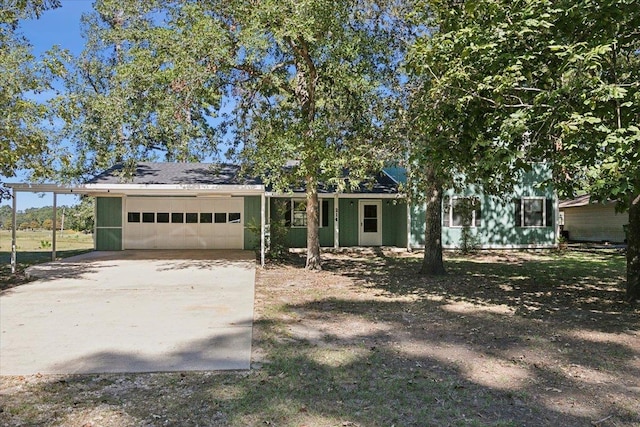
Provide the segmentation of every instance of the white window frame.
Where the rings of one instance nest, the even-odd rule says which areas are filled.
[[[308,223],[307,219],[306,206],[306,199],[291,199],[291,208],[289,212],[291,228],[307,228],[307,223]],[[304,224],[296,224],[296,212],[302,215],[300,218],[302,218]],[[300,205],[304,206],[304,210],[296,209],[296,205],[300,206]]]
[[[546,220],[547,216],[546,207],[547,207],[546,198],[541,196],[532,196],[528,197],[521,197],[520,216],[520,227],[525,228],[543,228],[547,227]],[[541,201],[542,205],[542,209],[541,213],[542,217],[541,225],[526,225],[525,222],[526,215],[525,214],[525,208],[526,202],[530,202],[532,201]]]
[[[290,208],[286,214],[290,223],[289,228],[302,228],[306,229],[308,225],[306,214],[306,199],[300,198],[289,198],[287,199],[290,204]],[[304,212],[304,225],[294,225],[294,212]],[[318,212],[319,228],[323,228],[322,222],[323,206],[323,199],[319,198],[318,202]],[[296,203],[303,203],[305,207],[304,211],[295,210]]]
[[[447,212],[448,220],[448,228],[460,229],[466,227],[463,225],[454,225],[454,217],[453,213],[454,204],[454,200],[476,199],[480,205],[480,209],[482,209],[482,202],[479,197],[473,196],[449,196],[448,199]],[[476,211],[475,209],[471,212],[472,216],[471,219],[470,228],[477,228],[480,226],[476,225]]]

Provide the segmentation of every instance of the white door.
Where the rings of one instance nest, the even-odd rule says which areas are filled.
[[[382,245],[382,202],[379,200],[374,200],[370,201],[366,200],[359,200],[359,246],[378,246]]]
[[[124,249],[242,249],[244,245],[244,201],[243,197],[233,198],[205,198],[201,199],[173,197],[127,197],[125,204],[126,208],[124,234]]]

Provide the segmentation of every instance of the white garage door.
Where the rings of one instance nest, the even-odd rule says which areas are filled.
[[[129,197],[125,199],[125,210],[124,245],[125,249],[243,249],[244,237],[244,201],[243,197],[231,198]]]

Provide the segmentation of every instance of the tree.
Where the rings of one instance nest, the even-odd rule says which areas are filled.
[[[48,218],[42,222],[42,228],[44,228],[46,230],[52,230],[53,228],[53,223],[52,219]]]
[[[560,195],[571,196],[578,188],[588,191],[595,200],[611,199],[617,201],[620,209],[629,209],[630,221],[627,257],[627,296],[629,300],[640,299],[640,112],[640,36],[640,3],[636,0],[533,1],[476,0],[464,2],[452,1],[428,1],[433,18],[431,25],[439,30],[417,42],[413,52],[413,69],[423,82],[420,119],[431,130],[439,129],[434,118],[443,119],[442,129],[451,131],[470,150],[455,159],[467,166],[468,152],[476,156],[476,164],[492,166],[503,181],[492,184],[510,184],[515,171],[525,168],[528,161],[548,160],[554,169],[553,181]],[[464,171],[481,178],[477,167]],[[499,152],[485,155],[487,148]],[[425,112],[430,102],[434,112]]]
[[[378,148],[383,138],[387,112],[383,105],[390,100],[397,77],[399,38],[393,33],[395,17],[401,15],[391,7],[400,2],[389,0],[300,0],[247,2],[242,0],[195,2],[185,0],[144,2],[133,0],[101,0],[96,3],[97,15],[87,19],[88,46],[83,56],[73,63],[77,73],[68,83],[72,95],[60,101],[60,113],[68,124],[66,135],[76,143],[76,149],[81,155],[69,170],[71,177],[119,162],[131,163],[161,150],[171,159],[186,161],[214,152],[225,134],[236,141],[231,154],[245,161],[251,173],[266,177],[266,184],[283,191],[303,186],[307,194],[307,268],[320,268],[318,190],[321,183],[341,189],[358,183],[369,170],[381,165],[382,151]],[[226,120],[218,117],[225,100]]]
[[[216,2],[215,10],[223,10],[231,27],[232,43],[241,47],[240,61],[233,63],[237,138],[242,144],[240,156],[276,190],[289,191],[293,188],[304,187],[306,195],[307,236],[307,269],[321,269],[319,236],[318,193],[320,185],[331,186],[341,190],[362,181],[370,171],[381,168],[385,152],[382,147],[388,113],[385,104],[391,99],[397,84],[398,53],[402,50],[401,39],[393,30],[398,18],[391,6],[399,2],[309,0],[260,1],[248,7],[246,2]]]
[[[94,228],[94,198],[90,197],[82,197],[79,203],[67,209],[65,224],[65,228],[86,232],[92,232]]]
[[[36,101],[33,95],[52,89],[50,84],[53,62],[43,60],[39,62],[33,55],[28,41],[17,31],[20,20],[39,16],[47,9],[59,7],[61,2],[54,0],[23,0],[10,2],[3,1],[0,11],[0,168],[0,174],[6,177],[13,177],[18,169],[26,169],[31,171],[36,178],[47,174],[51,151],[47,129],[43,125],[43,121],[49,117],[47,104]],[[6,196],[7,192],[6,188],[0,186],[0,196]]]
[[[84,32],[86,47],[78,58],[67,57],[66,94],[56,100],[56,111],[66,124],[62,136],[72,142],[72,150],[64,156],[69,159],[62,170],[62,175],[70,180],[93,174],[120,162],[128,166],[125,173],[131,173],[131,168],[137,161],[154,159],[162,155],[168,160],[187,161],[198,160],[216,151],[218,139],[212,122],[216,117],[222,94],[217,68],[224,60],[219,59],[219,51],[226,52],[215,28],[194,28],[193,10],[199,7],[189,2],[173,2],[130,0],[99,0],[94,4],[95,12],[83,17]]]

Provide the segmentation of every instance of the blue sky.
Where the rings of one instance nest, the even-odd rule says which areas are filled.
[[[20,26],[20,30],[32,45],[34,55],[39,56],[55,45],[69,50],[76,55],[83,50],[84,40],[81,35],[80,22],[82,14],[92,11],[93,0],[61,0],[62,7],[47,11],[38,19],[24,20]],[[20,192],[17,197],[18,210],[23,210],[32,207],[50,206],[53,202],[53,196],[49,194],[24,193]],[[69,205],[77,203],[77,196],[62,196],[58,196],[58,205]],[[6,180],[10,182],[18,182],[26,180],[24,173],[16,177]],[[1,201],[2,204],[11,203],[10,201]]]

